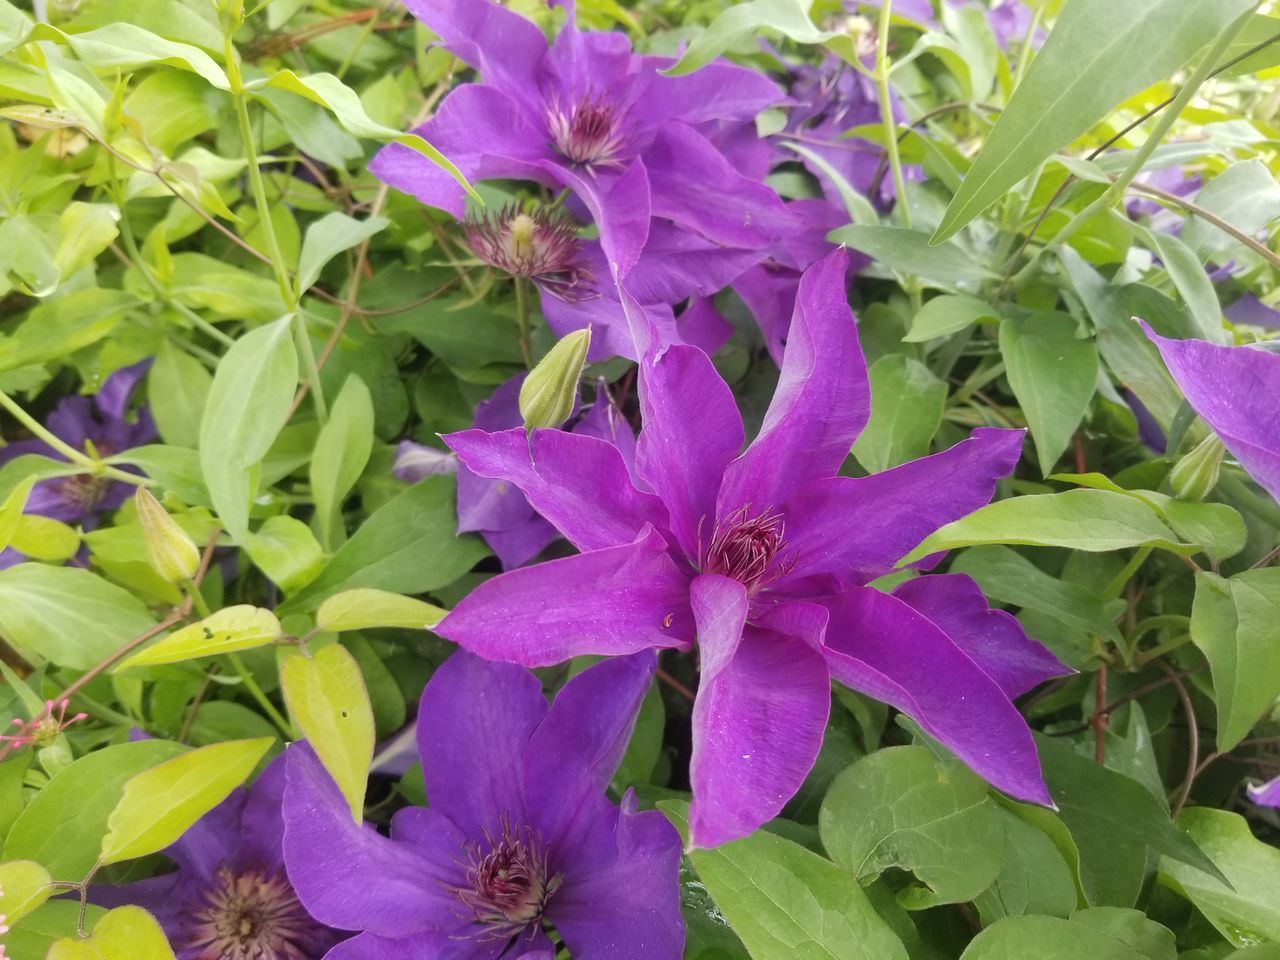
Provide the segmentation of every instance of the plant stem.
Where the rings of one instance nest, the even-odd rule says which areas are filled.
[[[36,420],[3,391],[0,391],[0,405],[37,438],[72,462],[84,468],[86,472],[139,486],[151,486],[154,482],[141,476],[117,469],[91,457],[71,446],[59,438]]]
[[[529,300],[526,277],[515,277],[514,282],[516,297],[517,322],[520,352],[526,367],[531,370],[534,366],[530,337]]]
[[[893,177],[897,204],[900,209],[903,225],[910,228],[911,220],[896,132],[896,124],[893,115],[889,74],[890,62],[887,48],[892,9],[892,0],[884,0],[879,13],[875,65],[875,73],[885,146]]]
[[[1142,547],[1137,550],[1125,566],[1110,582],[1104,589],[1101,595],[1104,602],[1109,601],[1118,597],[1128,582],[1150,555],[1153,547]]]
[[[242,661],[237,653],[227,653],[227,657],[246,689],[280,731],[286,740],[294,739],[294,734],[291,726],[270,700]]]

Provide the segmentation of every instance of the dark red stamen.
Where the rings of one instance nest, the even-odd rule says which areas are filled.
[[[717,521],[710,543],[700,559],[702,572],[722,575],[739,581],[752,593],[758,592],[785,574],[794,563],[785,555],[785,526],[782,516],[767,509],[753,517],[748,505]]]

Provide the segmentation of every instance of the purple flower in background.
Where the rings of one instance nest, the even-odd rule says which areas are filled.
[[[919,577],[891,595],[867,587],[936,528],[984,505],[1020,456],[1022,432],[984,429],[949,450],[867,478],[836,475],[869,414],[867,373],[844,290],[847,255],[839,249],[804,274],[777,390],[759,435],[743,453],[744,429],[732,394],[704,352],[682,344],[661,349],[653,330],[637,329],[643,428],[637,442],[634,479],[621,455],[606,442],[556,431],[467,431],[444,438],[472,471],[514,484],[582,553],[503,574],[480,585],[436,628],[438,633],[483,656],[530,666],[554,664],[582,654],[620,655],[651,648],[700,649],[701,679],[693,714],[691,840],[708,847],[745,835],[778,813],[811,768],[823,738],[830,702],[830,677],[901,708],[996,786],[1022,799],[1049,803],[1031,733],[1010,699],[1065,668],[1003,612],[989,610],[975,583],[963,576]]]
[[[1258,297],[1251,293],[1246,292],[1224,309],[1224,314],[1233,324],[1255,326],[1276,330],[1280,330],[1280,312],[1262,302]]]
[[[657,666],[652,652],[610,660],[587,669],[564,685],[549,707],[537,678],[523,668],[487,662],[460,650],[435,673],[422,695],[417,737],[430,807],[403,809],[393,816],[390,838],[353,822],[346,801],[307,745],[289,747],[284,848],[289,876],[306,908],[332,926],[360,933],[331,950],[325,960],[495,960],[499,957],[552,958],[556,950],[543,927],[550,923],[578,960],[679,960],[685,940],[679,901],[680,836],[659,811],[638,812],[630,792],[617,807],[604,792],[625,752],[639,707]]]
[[[1248,789],[1248,795],[1253,802],[1261,806],[1280,808],[1280,776],[1258,787],[1251,786]]]
[[[147,409],[138,410],[135,420],[128,419],[131,397],[151,364],[149,359],[115,371],[105,380],[95,397],[73,396],[63,398],[48,417],[44,426],[71,447],[105,458],[151,441],[157,434]],[[30,493],[25,512],[79,525],[86,529],[95,527],[99,515],[119,508],[132,493],[131,484],[85,473],[46,479],[37,482]],[[15,442],[0,448],[0,467],[22,455],[32,454],[64,461],[63,455],[37,438]],[[12,548],[0,552],[0,569],[25,559]]]
[[[249,789],[240,788],[183,834],[165,853],[179,866],[175,872],[117,887],[94,890],[93,900],[105,906],[139,904],[157,917],[180,960],[315,960],[344,935],[317,922],[305,909],[286,876],[283,849],[284,824],[282,814],[285,766],[283,758],[276,758]]]

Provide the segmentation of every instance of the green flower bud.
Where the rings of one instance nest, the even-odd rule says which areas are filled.
[[[1216,435],[1211,434],[1175,464],[1169,476],[1170,484],[1176,496],[1180,499],[1190,501],[1199,501],[1210,493],[1218,481],[1221,463],[1225,452],[1222,443]]]
[[[192,579],[198,570],[200,559],[200,552],[196,545],[146,488],[138,485],[135,497],[137,513],[144,532],[149,560],[155,571],[166,581],[176,583]]]
[[[527,429],[555,427],[563,423],[570,415],[577,395],[579,379],[585,364],[591,337],[589,328],[567,334],[556,344],[528,375],[519,393],[519,407]]]

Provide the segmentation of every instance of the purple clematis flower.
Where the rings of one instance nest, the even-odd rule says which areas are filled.
[[[836,475],[870,412],[866,369],[845,294],[846,253],[838,249],[804,274],[777,390],[759,435],[743,453],[743,427],[732,393],[703,352],[681,344],[661,349],[652,330],[639,329],[641,414],[634,481],[620,455],[606,443],[557,431],[467,431],[444,438],[473,472],[513,483],[582,553],[497,576],[476,588],[435,630],[481,656],[531,666],[553,664],[581,654],[623,655],[650,648],[700,649],[701,681],[693,713],[691,841],[709,847],[747,834],[778,813],[811,768],[825,732],[832,677],[900,708],[998,787],[1022,799],[1050,803],[1029,729],[1010,700],[1040,681],[1068,671],[1003,612],[989,610],[975,583],[963,576],[922,577],[887,595],[869,586],[934,529],[983,505],[1020,456],[1022,432],[986,429],[946,451],[867,478]]]
[[[418,723],[418,742],[430,807],[403,809],[393,816],[390,838],[354,822],[337,787],[306,744],[289,747],[284,848],[289,876],[308,910],[331,925],[360,933],[330,951],[325,960],[491,960],[523,957],[550,960],[556,951],[543,926],[549,923],[579,960],[679,960],[685,939],[679,904],[680,837],[659,811],[638,812],[630,792],[617,807],[606,798],[605,789],[625,752],[642,698],[652,681],[657,659],[649,652],[596,664],[566,683],[549,707],[536,676],[518,667],[487,662],[460,650],[435,673],[423,693]]]
[[[73,396],[62,398],[44,424],[54,435],[76,449],[94,451],[101,459],[149,442],[156,437],[155,427],[146,408],[139,410],[134,420],[129,419],[130,400],[150,365],[149,359],[116,371],[105,380],[95,397]],[[26,513],[39,515],[93,529],[100,514],[120,508],[132,493],[132,485],[86,473],[41,480],[34,485],[25,508]],[[62,454],[37,439],[17,441],[0,448],[0,467],[22,455],[32,454],[64,461]],[[0,569],[22,561],[24,556],[10,548],[0,552]]]
[[[178,865],[177,871],[118,887],[94,889],[92,899],[103,906],[139,904],[158,918],[180,960],[315,960],[346,935],[316,922],[303,906],[284,872],[282,807],[286,764],[281,756],[269,765],[250,788],[240,788],[188,830],[164,853]]]
[[[1280,776],[1260,786],[1250,786],[1247,791],[1250,798],[1255,804],[1262,806],[1280,808]]]

